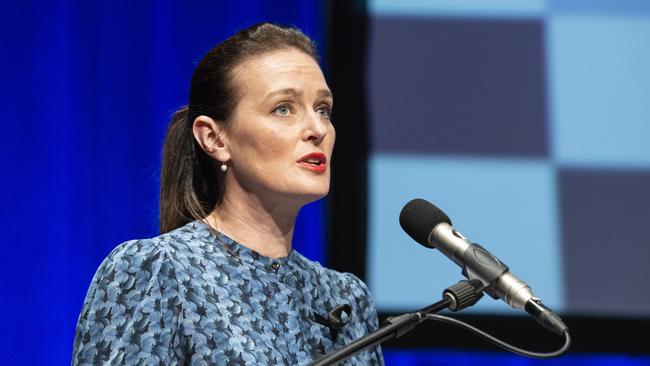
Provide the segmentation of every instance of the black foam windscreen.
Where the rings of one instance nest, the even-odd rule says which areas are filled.
[[[423,199],[417,198],[408,202],[402,209],[400,213],[399,221],[402,228],[409,236],[422,245],[431,248],[432,246],[428,241],[429,236],[434,227],[440,223],[444,222],[452,226],[451,220],[445,213],[433,204]]]

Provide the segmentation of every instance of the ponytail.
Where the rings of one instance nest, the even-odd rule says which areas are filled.
[[[216,205],[221,196],[215,163],[198,145],[193,136],[190,122],[188,119],[189,111],[186,105],[174,113],[168,127],[164,142],[162,163],[160,197],[160,229],[162,233],[168,232],[184,225],[191,221],[206,217]]]

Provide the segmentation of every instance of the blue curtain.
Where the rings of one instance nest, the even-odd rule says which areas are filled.
[[[196,63],[207,50],[237,30],[260,21],[270,21],[296,25],[323,45],[324,17],[322,3],[295,0],[271,1],[54,1],[29,0],[5,3],[0,28],[0,71],[2,111],[0,141],[2,211],[0,257],[1,290],[0,311],[1,343],[0,364],[69,364],[76,322],[87,288],[96,268],[113,247],[126,240],[158,235],[158,197],[161,145],[167,122],[173,110],[186,103],[190,76]],[[322,202],[303,208],[295,236],[296,248],[313,259],[323,260]]]

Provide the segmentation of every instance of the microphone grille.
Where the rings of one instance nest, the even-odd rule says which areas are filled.
[[[435,226],[443,222],[452,225],[451,221],[445,213],[433,204],[423,199],[417,198],[408,202],[402,209],[400,213],[399,221],[402,228],[411,238],[422,245],[430,248],[432,247],[428,240],[430,234]]]

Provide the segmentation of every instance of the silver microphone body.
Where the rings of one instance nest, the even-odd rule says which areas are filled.
[[[434,227],[429,236],[428,242],[433,247],[437,249],[459,266],[464,269],[464,273],[468,278],[481,280],[486,288],[486,292],[493,297],[498,297],[514,308],[524,310],[525,304],[534,296],[530,287],[507,270],[507,266],[486,250],[481,247],[481,265],[490,266],[497,266],[501,265],[505,270],[495,279],[489,278],[481,272],[469,267],[466,258],[468,250],[474,251],[473,244],[469,241],[458,231],[449,224],[445,222],[441,222]]]

